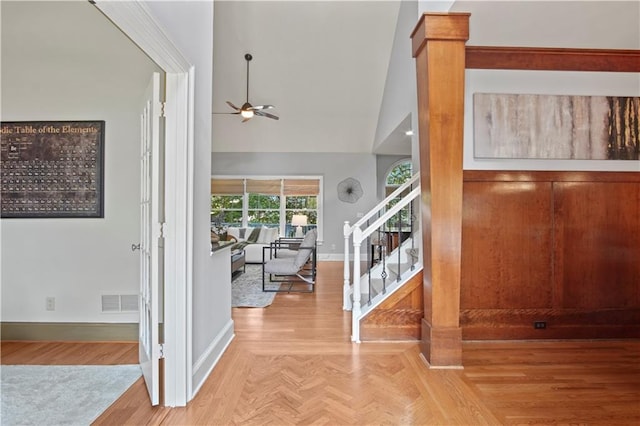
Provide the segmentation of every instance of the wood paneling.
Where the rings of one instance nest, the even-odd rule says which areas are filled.
[[[558,294],[554,305],[567,308],[590,309],[629,308],[640,307],[640,183],[556,182],[554,188],[555,260],[556,258],[555,284]]]
[[[504,171],[482,170],[464,170],[464,182],[539,182],[640,182],[640,174],[633,172],[601,172],[579,171]]]
[[[550,215],[552,202],[549,182],[464,182],[464,205],[462,243],[461,305],[468,309],[509,308],[530,308],[550,306],[552,298],[552,266],[551,262],[552,238]]]
[[[606,338],[623,337],[640,337],[640,205],[640,173],[590,172],[517,172],[465,171],[460,318],[464,339]],[[533,321],[546,321],[546,329],[533,329]]]
[[[479,185],[467,185],[464,213],[458,208],[462,200],[459,183],[463,112],[458,102],[464,94],[464,68],[628,72],[640,72],[640,50],[575,49],[463,46],[469,34],[467,14],[426,13],[422,16],[411,36],[413,54],[416,58],[421,181],[421,203],[424,263],[424,313],[421,349],[427,360],[438,350],[442,351],[437,359],[455,360],[460,324],[465,328],[465,338],[517,338],[531,335],[531,318],[539,316],[563,320],[535,333],[534,337],[604,337],[640,335],[640,327],[631,323],[638,308],[638,290],[636,265],[629,265],[626,257],[636,253],[633,226],[637,227],[638,207],[626,208],[619,197],[632,199],[637,190],[622,189],[624,194],[613,195],[604,202],[609,205],[589,219],[589,203],[574,207],[569,213],[557,209],[555,203],[571,203],[579,194],[554,193],[558,182],[585,182],[588,189],[594,183],[633,181],[638,186],[638,176],[631,173],[553,172],[464,172],[467,182],[476,181]],[[581,222],[575,230],[569,225],[572,241],[560,240],[555,221],[560,219],[557,215],[562,215],[561,219]],[[576,319],[595,314],[601,323],[587,329]],[[608,209],[624,212],[624,225],[613,225]],[[589,236],[596,240],[584,247],[575,239]],[[576,317],[570,310],[576,306],[591,306]],[[612,296],[604,289],[609,283],[617,286]],[[597,278],[585,277],[590,270]],[[585,287],[577,284],[585,280],[589,281]],[[582,252],[587,258],[575,260]],[[564,305],[568,297],[574,301]]]
[[[640,50],[591,49],[508,47],[467,46],[466,51],[466,68],[471,69],[500,69],[523,70],[587,71],[634,72],[640,72]]]
[[[423,291],[422,286],[423,274],[421,270],[399,289],[385,300],[361,321],[361,327],[360,336],[362,341],[401,340],[419,340],[421,336],[421,320],[423,316]]]

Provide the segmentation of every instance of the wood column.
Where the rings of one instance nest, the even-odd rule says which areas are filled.
[[[424,13],[411,36],[413,55],[416,60],[418,96],[418,112],[420,153],[421,205],[424,265],[424,317],[422,323],[421,352],[432,367],[460,367],[462,363],[462,336],[459,319],[460,313],[461,237],[462,224],[463,155],[465,45],[469,32],[469,13]]]

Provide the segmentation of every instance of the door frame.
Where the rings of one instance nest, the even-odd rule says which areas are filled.
[[[166,86],[165,113],[165,224],[164,228],[165,242],[164,335],[164,389],[164,406],[185,406],[192,395],[192,326],[190,313],[192,310],[193,204],[194,97],[194,68],[158,24],[143,0],[135,0],[124,2],[97,0],[92,3],[160,67],[165,71]]]

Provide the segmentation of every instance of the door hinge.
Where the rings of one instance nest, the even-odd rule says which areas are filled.
[[[165,118],[166,118],[165,112],[166,102],[160,102],[160,117]]]
[[[164,344],[159,344],[159,359],[163,359],[165,358],[164,349]]]
[[[158,224],[160,225],[159,229],[159,238],[164,238],[164,234],[165,222],[162,222]]]

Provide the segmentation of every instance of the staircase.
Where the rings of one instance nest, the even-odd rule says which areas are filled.
[[[422,257],[418,248],[421,247],[419,223],[416,219],[414,201],[420,196],[419,174],[416,174],[376,206],[353,225],[345,222],[343,230],[345,240],[344,255],[343,309],[352,311],[352,341],[360,343],[362,325],[369,315],[408,283],[416,284],[416,276],[422,272]],[[396,309],[390,310],[388,301],[385,306],[388,318],[403,316],[416,316],[415,307],[407,313]],[[407,293],[416,294],[421,292],[421,288]]]

